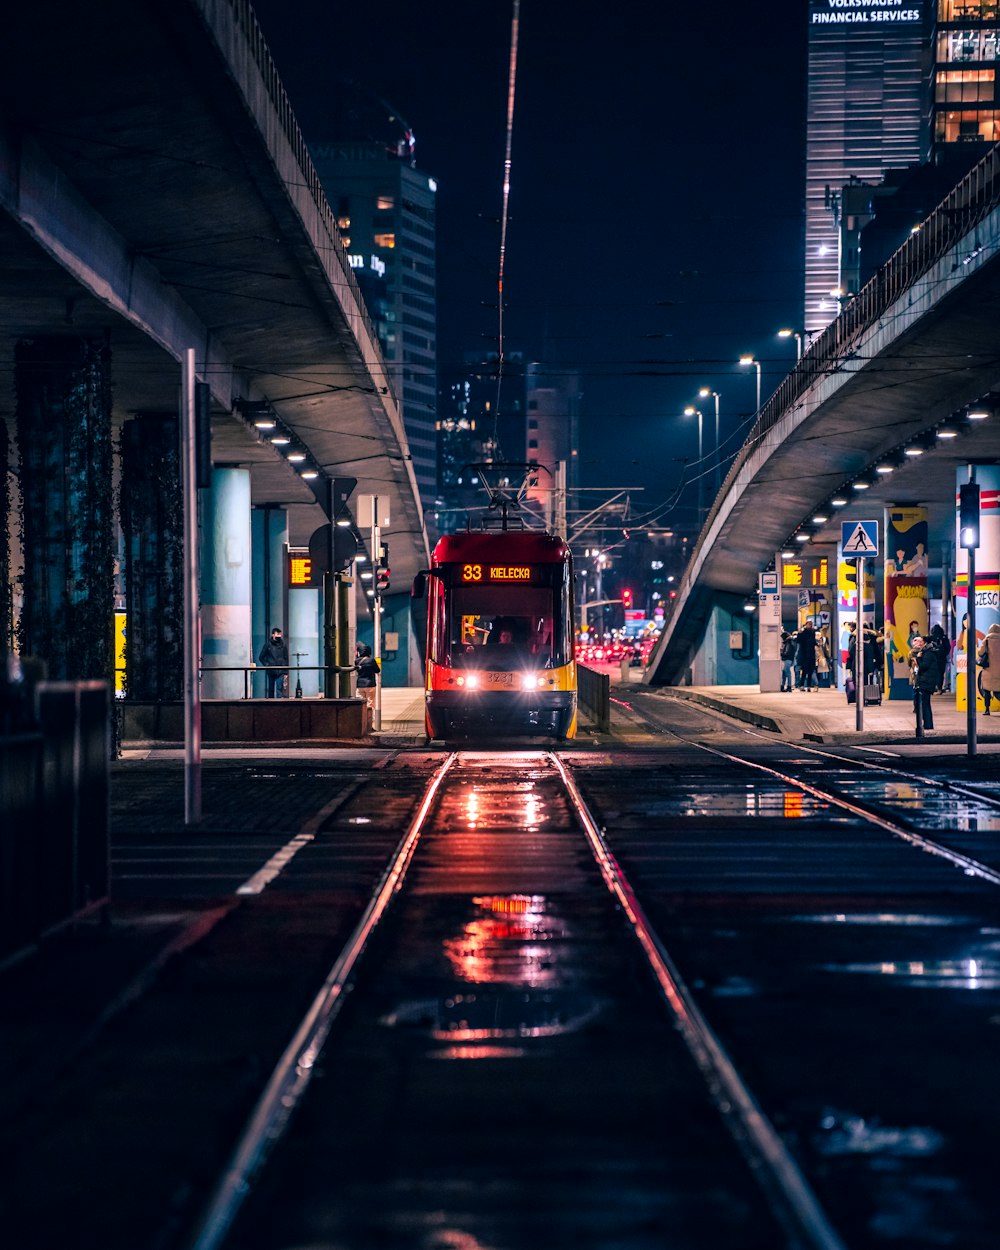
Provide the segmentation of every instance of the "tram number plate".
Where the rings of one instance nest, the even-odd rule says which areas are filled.
[[[505,687],[512,687],[514,683],[514,674],[511,672],[486,672],[486,679],[487,685]]]

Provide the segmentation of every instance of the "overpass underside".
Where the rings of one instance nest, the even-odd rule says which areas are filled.
[[[0,366],[17,384],[0,389],[0,440],[18,483],[33,440],[33,411],[60,404],[59,363],[79,352],[96,362],[114,448],[115,470],[85,466],[97,492],[117,499],[122,430],[135,421],[177,418],[183,353],[194,348],[198,377],[210,387],[213,463],[248,475],[250,505],[281,511],[289,544],[301,547],[324,521],[325,479],[355,477],[357,494],[377,494],[391,515],[394,573],[404,582],[428,560],[421,510],[400,412],[375,334],[301,135],[249,4],[242,0],[98,0],[86,6],[55,0],[51,5],[16,5],[4,16],[7,59],[0,89]],[[34,539],[16,491],[6,501],[8,542],[2,548],[4,616],[20,614],[16,585]],[[290,441],[280,448],[254,424],[262,412],[275,417]],[[86,596],[86,571],[74,575]]]
[[[996,158],[994,153],[953,194],[964,216],[948,201],[922,227],[939,235],[926,241],[929,255],[904,255],[904,248],[857,298],[868,297],[870,308],[847,309],[807,353],[765,407],[715,501],[679,587],[674,609],[652,658],[645,680],[654,685],[687,681],[705,644],[714,608],[756,595],[757,577],[790,542],[804,555],[835,553],[842,520],[881,516],[886,504],[917,503],[927,507],[931,535],[953,541],[956,470],[971,461],[993,461],[1000,453],[1000,366],[1000,202],[997,198]],[[970,405],[996,413],[993,420],[970,422],[964,417]],[[958,434],[946,442],[936,438],[936,430],[947,422]],[[893,473],[881,479],[874,471],[876,463],[893,462]],[[917,442],[924,451],[919,457],[904,457],[902,449]],[[860,478],[871,488],[857,492],[852,486]],[[830,502],[840,495],[849,501],[840,509]],[[795,542],[796,533],[809,534],[807,543]]]

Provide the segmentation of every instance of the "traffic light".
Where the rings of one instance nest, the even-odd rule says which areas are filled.
[[[388,561],[388,546],[383,544],[377,563],[375,571],[375,595],[381,595],[388,591],[390,584],[390,569]]]
[[[624,609],[631,609],[633,600],[632,592],[629,588],[622,591],[622,601]]]
[[[978,483],[971,482],[960,486],[959,492],[960,530],[960,546],[966,549],[976,549],[979,545],[980,513],[980,487]]]

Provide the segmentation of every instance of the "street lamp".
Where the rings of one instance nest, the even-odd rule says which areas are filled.
[[[721,461],[719,441],[719,422],[720,396],[718,392],[706,387],[701,387],[698,392],[699,398],[713,397],[715,412],[715,465],[714,482],[716,495],[718,495],[720,484]]]
[[[761,367],[760,362],[754,359],[752,355],[747,354],[740,357],[738,362],[742,366],[753,365],[756,370],[756,406],[755,415],[759,414],[761,403]]]
[[[777,333],[778,338],[787,338],[792,337],[795,339],[797,352],[797,363],[801,360],[802,356],[803,344],[802,334],[790,329],[780,329]]]
[[[698,416],[698,463],[699,467],[698,476],[698,527],[701,528],[703,515],[703,481],[701,464],[703,456],[703,413],[692,406],[684,408],[684,416]]]

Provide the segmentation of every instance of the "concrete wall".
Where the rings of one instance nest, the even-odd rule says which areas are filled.
[[[757,626],[755,615],[744,612],[743,607],[746,600],[735,596],[719,596],[711,608],[705,630],[691,666],[691,684],[698,686],[709,685],[753,685],[759,682]],[[734,653],[730,645],[730,633],[737,630],[743,631],[744,645],[740,652]]]

